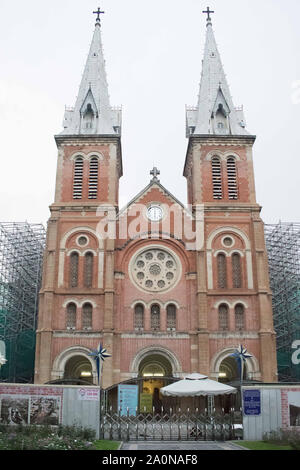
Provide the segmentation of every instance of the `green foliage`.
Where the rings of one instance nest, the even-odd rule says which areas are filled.
[[[76,426],[60,426],[56,427],[46,426],[14,426],[0,425],[0,450],[95,450],[93,443],[95,439],[95,433],[93,430]]]
[[[281,445],[273,443],[262,441],[235,441],[235,444],[248,449],[251,450],[292,450],[291,446],[289,445]]]
[[[290,446],[293,450],[300,450],[300,428],[299,430],[293,429],[281,429],[278,431],[273,431],[269,433],[264,435],[263,438],[264,442],[266,442],[279,445],[286,445]]]
[[[121,443],[117,441],[101,440],[97,440],[99,441],[95,441],[94,444],[96,450],[117,450],[120,444]]]

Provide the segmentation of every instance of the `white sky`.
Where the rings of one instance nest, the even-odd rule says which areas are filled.
[[[263,207],[262,216],[266,224],[280,221],[299,221],[300,163],[300,52],[300,4],[299,0],[207,0],[101,0],[100,5],[106,13],[102,17],[102,34],[111,101],[112,105],[123,105],[123,119],[122,142],[124,175],[120,185],[120,207],[124,205],[149,182],[149,172],[154,164],[159,167],[161,183],[182,202],[186,204],[186,180],[182,175],[187,145],[185,134],[185,104],[196,106],[206,30],[206,16],[201,13],[209,5],[214,10],[213,27],[235,105],[244,105],[248,131],[257,136],[254,151],[257,199]],[[92,13],[98,6],[97,0],[13,0],[0,0],[0,131],[1,159],[0,182],[0,221],[25,221],[45,224],[49,216],[49,206],[54,199],[57,150],[53,136],[61,132],[65,105],[74,105],[94,29],[95,17]]]

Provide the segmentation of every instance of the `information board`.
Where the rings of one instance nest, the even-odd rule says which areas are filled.
[[[248,389],[250,390],[243,390],[243,402],[244,414],[248,416],[257,416],[261,414],[261,394],[260,390]]]
[[[138,385],[133,385],[119,384],[118,387],[118,407],[121,415],[127,415],[127,413],[132,416],[136,416],[136,412],[138,404]]]

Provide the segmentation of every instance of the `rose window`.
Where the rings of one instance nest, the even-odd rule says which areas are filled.
[[[174,286],[178,279],[179,273],[179,264],[176,256],[163,249],[157,248],[151,248],[143,251],[133,258],[130,265],[130,272],[132,280],[142,289],[153,292],[165,291]]]

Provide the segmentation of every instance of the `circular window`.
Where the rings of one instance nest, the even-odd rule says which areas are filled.
[[[77,239],[77,244],[81,246],[84,246],[88,244],[88,239],[87,237],[82,235],[81,237],[80,235]]]
[[[152,247],[143,250],[133,257],[130,263],[129,272],[132,281],[140,288],[147,291],[156,292],[165,291],[175,286],[179,278],[181,270],[179,260],[175,254],[159,247]]]
[[[233,246],[234,242],[233,238],[229,236],[225,236],[222,240],[222,242],[223,246],[228,247],[229,247]]]

